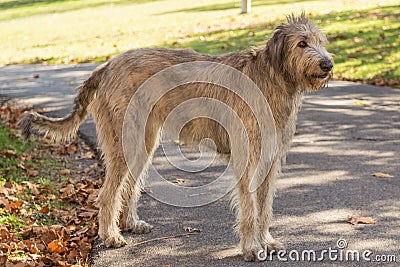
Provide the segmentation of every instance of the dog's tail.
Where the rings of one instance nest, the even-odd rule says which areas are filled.
[[[33,132],[49,135],[53,140],[60,141],[66,141],[72,138],[76,133],[80,125],[86,118],[88,114],[87,108],[94,98],[105,69],[106,64],[105,64],[98,67],[86,81],[76,89],[77,91],[77,95],[74,100],[74,105],[71,113],[62,118],[53,118],[42,115],[35,112],[31,112],[23,116],[19,122],[19,126],[22,131],[22,135],[26,141]]]

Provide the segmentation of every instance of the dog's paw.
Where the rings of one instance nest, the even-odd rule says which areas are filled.
[[[244,261],[249,262],[257,262],[262,260],[261,256],[260,258],[260,253],[263,253],[263,249],[261,246],[259,247],[248,249],[242,249],[243,257]]]
[[[268,242],[263,246],[265,251],[268,253],[266,254],[277,253],[282,250],[285,250],[285,246],[281,242],[274,239],[274,240]]]
[[[126,245],[127,243],[122,235],[118,234],[119,235],[113,235],[103,239],[103,242],[106,247],[111,247],[118,248]]]
[[[144,234],[148,233],[152,230],[153,226],[142,220],[138,220],[140,221],[132,222],[126,222],[126,224],[124,230],[127,231],[137,234]]]

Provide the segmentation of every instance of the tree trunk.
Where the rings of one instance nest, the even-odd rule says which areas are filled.
[[[251,0],[242,0],[241,3],[241,13],[243,14],[250,13],[251,11]]]

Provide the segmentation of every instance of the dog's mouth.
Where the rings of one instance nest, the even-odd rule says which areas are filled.
[[[316,74],[311,76],[314,78],[321,79],[325,79],[327,76],[328,78],[329,72],[326,72],[322,74]]]

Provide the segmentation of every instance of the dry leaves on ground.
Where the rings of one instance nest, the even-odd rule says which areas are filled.
[[[60,192],[69,192],[60,198],[62,202],[57,205],[65,203],[65,207],[56,208],[50,204],[43,205],[40,209],[32,210],[28,202],[21,197],[17,197],[18,184],[14,184],[11,188],[0,187],[3,196],[9,203],[0,207],[0,214],[6,213],[10,214],[17,215],[19,220],[23,220],[27,225],[17,231],[13,226],[7,224],[0,226],[0,257],[6,257],[11,266],[15,264],[23,263],[27,266],[59,266],[86,265],[89,254],[92,246],[92,242],[97,234],[97,221],[96,223],[97,210],[93,205],[93,201],[98,195],[100,184],[89,180],[84,180],[77,183],[69,183],[64,187],[60,189]],[[45,187],[37,185],[40,194],[36,199],[36,205],[40,206],[43,203],[49,203],[48,198],[53,199],[52,195],[47,195]],[[38,224],[38,218],[45,216],[56,224],[48,225]],[[69,204],[76,203],[76,209]],[[11,202],[17,198],[20,200]]]
[[[87,266],[93,240],[97,235],[97,209],[93,206],[101,185],[97,180],[104,174],[95,154],[84,142],[78,139],[67,145],[56,145],[47,138],[43,138],[36,142],[33,151],[21,153],[17,153],[12,150],[0,151],[0,159],[11,159],[19,163],[9,168],[1,168],[0,177],[3,181],[0,185],[0,218],[2,222],[0,226],[0,266],[14,267],[21,266]],[[15,129],[22,113],[20,108],[8,107],[0,107],[1,123],[11,129]],[[32,162],[41,162],[39,155],[46,155],[61,160],[56,164],[62,168],[50,171],[43,168],[33,168]],[[12,170],[19,169],[22,177],[11,177]],[[13,139],[18,137],[18,131],[12,131]],[[48,179],[46,183],[42,181]]]

